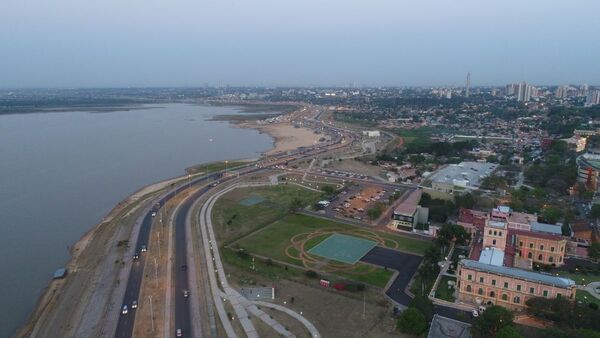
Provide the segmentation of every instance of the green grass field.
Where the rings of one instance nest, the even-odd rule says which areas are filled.
[[[560,276],[569,278],[573,280],[579,285],[586,285],[592,282],[600,282],[600,273],[596,272],[592,273],[572,273],[564,271],[559,271],[558,273]]]
[[[407,145],[413,144],[418,145],[424,145],[430,143],[431,141],[430,139],[433,132],[431,128],[423,127],[425,128],[411,129],[399,129],[395,130],[396,134],[404,139],[404,144]]]
[[[304,233],[308,233],[327,228],[338,228],[348,230],[364,229],[355,226],[324,219],[298,214],[291,214],[277,221],[265,228],[236,243],[251,252],[294,264],[299,264],[298,260],[288,257],[285,253],[285,249],[291,244],[290,240],[293,236]],[[372,231],[387,240],[393,240],[399,243],[399,249],[405,251],[417,254],[422,255],[431,244],[430,242],[408,238],[392,234]],[[321,241],[312,241],[310,246],[305,247],[306,251]],[[328,236],[320,236],[323,241]]]
[[[323,194],[292,185],[280,185],[269,187],[237,189],[221,197],[217,202],[212,213],[213,223],[218,241],[231,248],[223,248],[222,252],[224,261],[239,268],[250,269],[250,260],[236,254],[235,249],[239,247],[252,254],[270,258],[275,261],[273,265],[266,264],[264,259],[257,258],[255,264],[258,273],[271,279],[286,277],[295,277],[302,272],[298,269],[284,269],[277,261],[304,267],[303,262],[286,255],[285,249],[292,244],[290,240],[295,235],[309,233],[327,228],[337,228],[343,231],[362,230],[366,229],[351,225],[305,215],[289,213],[289,206],[294,199],[300,199],[307,205],[316,202]],[[349,271],[336,271],[332,274],[345,278],[383,288],[393,275],[392,271],[359,262]],[[394,241],[399,244],[399,249],[421,255],[431,244],[430,242],[412,239],[388,233],[374,232],[383,238],[387,246]],[[330,236],[330,233],[317,236],[305,242],[304,250],[309,250]],[[291,248],[290,253],[297,256],[299,250]]]
[[[455,299],[453,295],[454,291],[454,288],[450,289],[448,287],[448,281],[452,281],[456,282],[456,279],[448,276],[443,276],[441,279],[437,289],[435,297],[444,300],[451,302],[454,302]]]
[[[592,303],[594,303],[600,306],[600,300],[591,295],[589,292],[582,290],[577,290],[576,293],[576,300],[587,304]]]
[[[288,185],[277,185],[279,186],[237,189],[221,197],[214,206],[212,213],[212,220],[214,224],[217,238],[220,242],[227,244],[229,242],[263,227],[276,221],[284,217],[288,214],[288,208],[293,199],[300,199],[305,205],[309,205],[317,201],[321,194],[313,191],[296,186]],[[244,202],[253,197],[262,199],[262,201],[253,205],[244,205]]]
[[[204,164],[200,164],[187,168],[187,172],[190,174],[193,174],[201,172],[203,173],[208,172],[209,174],[218,171],[226,169],[233,169],[236,167],[248,164],[250,162],[244,161],[228,161],[227,164],[223,161],[224,162],[213,162]]]
[[[302,267],[302,261],[288,256],[284,250],[291,244],[290,239],[295,235],[312,232],[326,228],[338,228],[344,230],[352,230],[363,229],[354,226],[300,214],[290,214],[268,226],[242,239],[234,244],[252,253]],[[357,262],[351,272],[337,271],[332,274],[383,288],[394,273],[379,267],[375,268],[362,262]],[[431,244],[426,241],[411,239],[386,233],[376,232],[388,243],[393,240],[400,244],[400,249],[418,254],[422,254]],[[330,236],[326,233],[306,241],[304,249],[308,251]],[[298,250],[291,248],[292,253],[296,254]],[[366,272],[371,268],[372,272]]]

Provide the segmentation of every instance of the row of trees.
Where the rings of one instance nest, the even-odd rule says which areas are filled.
[[[423,193],[419,203],[421,206],[429,208],[429,216],[432,221],[441,223],[446,222],[449,217],[456,216],[460,208],[472,208],[475,203],[475,198],[471,193],[457,194],[454,196],[454,200],[434,199],[428,193]]]
[[[528,307],[527,312],[537,317],[552,321],[557,325],[556,329],[552,331],[555,337],[600,337],[600,312],[596,303],[590,303],[589,305],[581,304],[562,298],[549,299],[545,298],[531,298],[526,303]]]

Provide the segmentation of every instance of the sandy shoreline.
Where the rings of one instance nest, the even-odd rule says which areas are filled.
[[[241,128],[256,129],[261,133],[265,133],[273,138],[273,148],[262,154],[268,155],[291,150],[301,147],[307,147],[316,144],[321,136],[306,128],[297,128],[287,121],[283,121],[276,123],[264,124],[256,122],[248,122],[234,123],[236,127]],[[117,216],[128,206],[137,202],[144,196],[159,191],[180,180],[187,178],[187,174],[181,176],[172,178],[150,184],[139,189],[128,196],[121,201],[98,223],[85,232],[79,240],[70,247],[70,257],[64,266],[70,270],[77,269],[77,264],[81,254],[90,243],[94,241],[97,230],[109,223]],[[30,316],[22,327],[17,331],[16,336],[27,335],[37,323],[41,316],[45,315],[53,300],[53,296],[57,288],[68,282],[68,278],[65,280],[50,280],[39,298]],[[243,159],[235,161],[245,161]],[[107,246],[112,243],[106,243]]]
[[[302,147],[308,147],[316,144],[322,136],[307,128],[301,127],[296,127],[288,122],[283,122],[266,124],[262,124],[254,122],[245,122],[234,125],[239,128],[255,129],[262,133],[267,134],[273,138],[273,148],[262,153],[266,155],[269,155],[292,150]]]

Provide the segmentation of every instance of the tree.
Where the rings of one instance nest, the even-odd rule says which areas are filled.
[[[377,202],[373,207],[368,210],[367,211],[367,216],[370,218],[368,219],[374,220],[380,217],[383,212],[384,211],[386,206],[381,202]]]
[[[586,329],[580,329],[576,330],[576,337],[579,338],[600,338],[600,332],[596,330]]]
[[[291,213],[293,213],[303,208],[304,206],[304,205],[303,201],[298,198],[293,198],[290,203],[289,206],[289,210],[287,210]]]
[[[434,307],[433,309],[433,304],[429,298],[427,296],[423,295],[416,295],[411,301],[409,305],[410,307],[414,307],[422,313],[423,313],[425,317],[428,322],[432,319],[433,315]]]
[[[473,326],[474,331],[478,333],[482,336],[493,336],[497,334],[503,327],[512,325],[513,319],[513,315],[511,311],[500,306],[495,305],[490,307],[485,311],[474,321]]]
[[[515,328],[511,325],[507,326],[505,326],[498,331],[495,337],[498,338],[523,338],[523,337],[516,328]]]
[[[600,243],[594,243],[589,247],[588,252],[588,256],[593,259],[597,260],[600,259]]]
[[[591,209],[591,216],[594,218],[600,218],[600,204],[594,204]]]
[[[569,335],[565,332],[560,329],[554,327],[550,327],[543,330],[542,331],[540,336],[542,336],[539,338],[569,338]]]
[[[437,240],[439,244],[446,246],[450,244],[450,242],[454,242],[458,245],[464,244],[470,239],[470,235],[462,226],[455,224],[444,224],[441,228],[437,233]]]
[[[418,335],[424,332],[427,328],[427,323],[425,317],[425,315],[415,308],[410,307],[402,312],[397,322],[397,327],[399,331],[406,333]]]
[[[561,231],[563,236],[571,237],[571,230],[569,222],[565,221],[561,227]]]
[[[541,215],[545,222],[552,224],[555,224],[563,214],[562,210],[557,207],[553,206],[547,206],[542,210],[542,214]]]
[[[455,194],[454,199],[454,203],[455,201],[456,208],[465,208],[469,209],[473,208],[474,204],[475,204],[475,200],[472,194],[470,193],[466,193],[462,194]]]
[[[333,195],[335,192],[336,191],[334,187],[330,185],[326,185],[321,188],[321,190],[327,195]]]

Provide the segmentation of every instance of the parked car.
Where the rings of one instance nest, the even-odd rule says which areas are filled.
[[[142,245],[141,248],[141,252],[146,252],[147,250],[146,245]]]
[[[472,310],[472,316],[473,318],[477,318],[479,316],[479,312],[476,310]]]
[[[139,258],[139,253],[136,252],[133,256],[134,261],[135,260],[138,260]]]
[[[122,312],[123,316],[124,315],[128,314],[128,309],[127,305],[123,305]]]
[[[184,298],[188,298],[189,296],[189,291],[187,290],[183,290],[183,294]]]
[[[176,335],[177,337],[181,337],[183,336],[182,329],[178,328],[176,331]]]
[[[136,309],[137,307],[137,301],[135,300],[133,301],[132,302],[131,307],[132,309]]]

